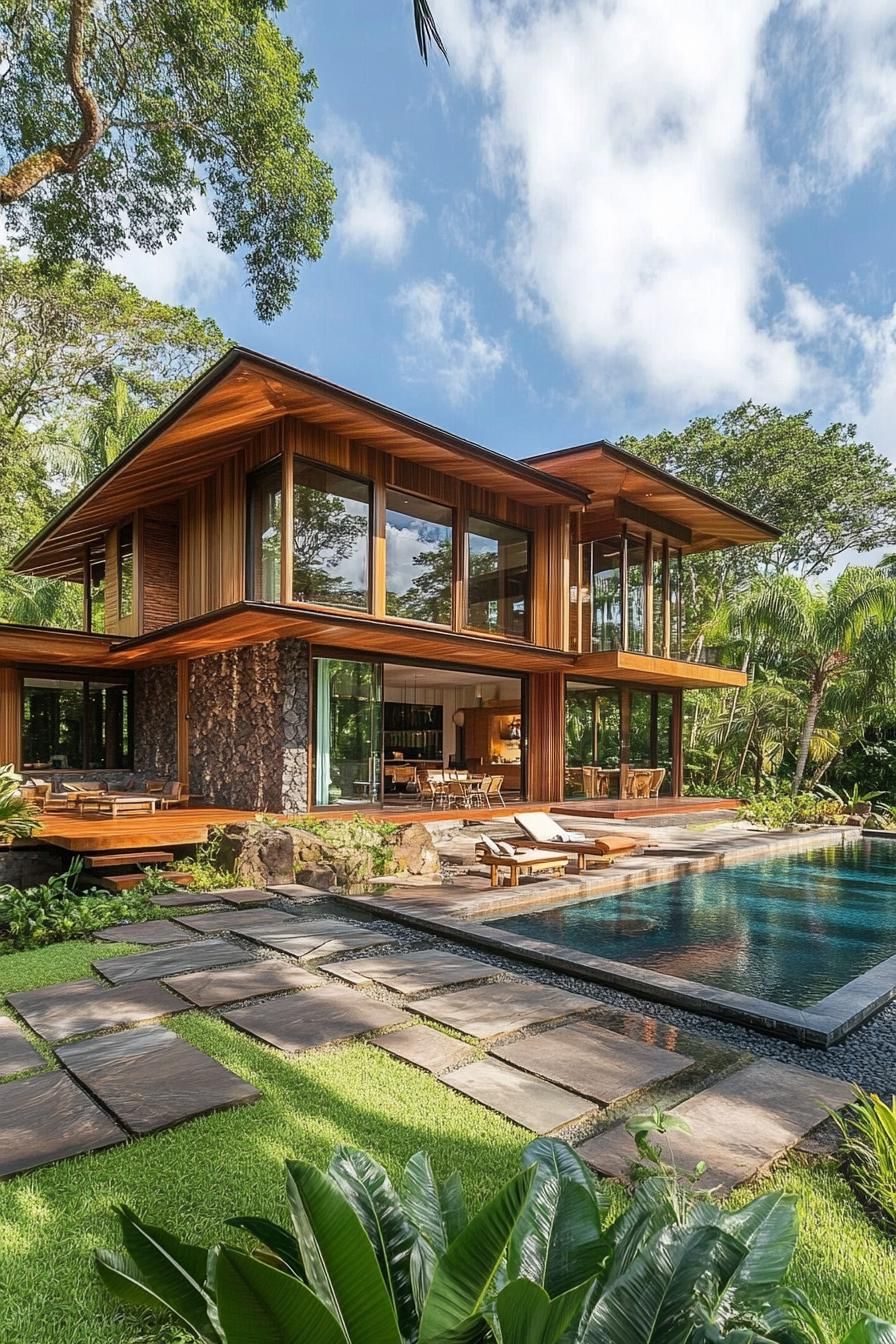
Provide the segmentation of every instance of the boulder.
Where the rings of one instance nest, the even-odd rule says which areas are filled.
[[[438,875],[440,871],[440,860],[431,835],[426,826],[420,823],[410,823],[399,828],[394,839],[393,862],[393,872],[417,875]]]
[[[223,829],[219,852],[219,861],[222,867],[235,871],[243,885],[254,887],[292,884],[295,880],[294,836],[288,829],[271,826],[261,822],[240,822],[226,825]]]

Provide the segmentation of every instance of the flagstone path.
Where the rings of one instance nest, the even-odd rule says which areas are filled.
[[[619,1022],[602,1002],[439,947],[407,947],[387,955],[343,956],[397,941],[393,935],[345,919],[309,917],[299,904],[291,912],[269,905],[272,894],[248,889],[157,897],[178,914],[103,931],[102,941],[145,941],[153,950],[95,961],[96,977],[7,996],[7,1003],[39,1037],[53,1044],[58,1067],[50,1069],[15,1019],[0,1015],[0,1081],[0,1131],[0,1176],[23,1172],[69,1156],[89,1152],[260,1097],[253,1087],[157,1021],[190,1008],[216,1012],[224,1021],[266,1045],[290,1054],[360,1038],[534,1132],[593,1131],[578,1149],[598,1172],[624,1178],[636,1153],[630,1137],[620,1124],[595,1133],[606,1106],[628,1103],[653,1086],[673,1087],[674,1110],[692,1126],[692,1133],[670,1136],[668,1143],[682,1167],[707,1160],[705,1183],[726,1189],[745,1180],[807,1134],[852,1097],[850,1087],[809,1071],[764,1061],[753,1062],[717,1082],[688,1054],[648,1043],[661,1038],[650,1018],[636,1019],[643,1041],[601,1023]],[[279,895],[309,901],[321,893],[286,887]],[[219,908],[197,915],[179,912],[197,904]],[[464,1033],[460,1041],[433,1023]],[[33,1078],[10,1077],[41,1068]]]

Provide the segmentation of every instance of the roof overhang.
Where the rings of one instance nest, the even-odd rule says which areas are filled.
[[[668,533],[677,538],[686,553],[717,549],[729,546],[772,542],[781,535],[778,529],[649,463],[635,454],[605,441],[599,441],[525,459],[528,463],[589,492],[588,515],[606,520],[608,526],[626,518],[637,520],[639,513],[655,519],[654,527],[662,531],[662,520],[668,520]]]
[[[30,666],[61,667],[114,670],[114,653],[121,640],[85,632],[7,624],[0,623],[0,663]]]
[[[573,482],[556,479],[544,470],[504,456],[303,371],[244,348],[234,347],[191,387],[17,554],[10,567],[22,573],[81,579],[84,547],[140,507],[151,507],[178,496],[213,473],[222,459],[235,453],[268,424],[291,415],[418,464],[532,506],[588,503],[588,490]]]
[[[582,655],[575,658],[574,674],[618,683],[634,683],[641,682],[645,685],[686,689],[711,689],[723,687],[741,687],[747,685],[748,677],[741,671],[679,659],[665,658],[632,652],[608,651]]]

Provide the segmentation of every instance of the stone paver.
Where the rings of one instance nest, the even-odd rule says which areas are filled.
[[[70,1037],[122,1027],[185,1010],[186,1004],[160,985],[145,981],[122,989],[106,987],[91,978],[63,983],[37,990],[10,994],[7,1000],[39,1036],[48,1041],[58,1041]]]
[[[255,1088],[169,1030],[161,1027],[146,1027],[58,1047],[55,1053],[63,1065],[134,1135],[144,1135],[191,1118],[260,1099],[260,1094]]]
[[[149,945],[161,945],[186,942],[191,936],[190,932],[167,918],[112,926],[96,932],[93,936],[101,941],[143,943]]]
[[[581,1096],[534,1077],[498,1060],[490,1059],[472,1062],[443,1076],[442,1082],[465,1095],[474,1099],[536,1133],[548,1133],[573,1123],[594,1108],[593,1104]]]
[[[848,1084],[790,1065],[762,1059],[698,1093],[670,1111],[689,1123],[690,1133],[674,1132],[654,1138],[666,1157],[683,1170],[691,1169],[701,1160],[708,1164],[699,1186],[715,1188],[722,1194],[747,1180],[827,1118],[828,1110],[842,1107],[852,1099],[852,1090]],[[622,1126],[617,1126],[579,1145],[580,1155],[601,1174],[624,1178],[636,1156],[633,1140]]]
[[[417,1025],[381,1035],[374,1040],[375,1045],[397,1058],[413,1064],[434,1074],[438,1074],[463,1062],[471,1054],[471,1046],[431,1027]]]
[[[687,1056],[638,1041],[588,1022],[576,1022],[515,1041],[493,1047],[491,1053],[502,1060],[556,1084],[570,1089],[603,1105],[608,1105],[690,1066],[694,1061]]]
[[[186,908],[197,906],[216,905],[220,904],[215,893],[210,893],[191,890],[184,890],[152,897],[151,903],[161,908]]]
[[[0,1014],[0,1077],[5,1077],[44,1066],[44,1059],[28,1040],[17,1023],[4,1014]]]
[[[484,985],[414,1002],[414,1010],[443,1024],[480,1039],[521,1030],[534,1024],[590,1010],[598,1006],[596,1000],[554,987],[515,977],[514,980]]]
[[[288,991],[320,986],[324,983],[321,978],[296,965],[280,960],[252,960],[241,966],[189,973],[167,979],[164,984],[200,1008],[216,1007],[226,1003]]]
[[[251,959],[250,953],[222,939],[207,939],[161,948],[155,951],[101,960],[93,963],[93,969],[114,984],[157,978],[178,973],[240,963]]]
[[[257,932],[244,928],[239,929],[241,935],[266,947],[300,958],[323,958],[347,951],[358,950],[395,942],[394,937],[342,921],[332,920],[296,920],[296,929],[285,931]]]
[[[356,959],[349,962],[326,964],[321,968],[337,976],[345,976],[358,984],[358,976],[404,994],[430,991],[456,984],[490,978],[497,973],[494,966],[452,953],[435,950],[418,950],[391,956]]]
[[[282,885],[272,885],[267,888],[268,892],[297,900],[317,900],[325,898],[328,893],[317,888],[302,884],[286,884]]]
[[[127,1139],[125,1132],[62,1071],[53,1071],[31,1078],[8,1083],[0,1087],[0,1175],[5,1177],[28,1171],[61,1159],[109,1147]]]
[[[223,1013],[224,1019],[260,1040],[281,1050],[292,1053],[349,1039],[381,1028],[407,1022],[408,1014],[356,992],[337,986],[328,986]]]
[[[184,915],[176,917],[177,923],[189,930],[204,933],[232,931],[242,935],[252,931],[277,930],[281,929],[288,930],[298,921],[296,916],[279,910],[267,908],[241,910],[233,908],[196,915]]]
[[[255,888],[233,888],[216,890],[215,895],[228,906],[239,907],[247,907],[263,905],[270,901],[271,895],[268,891]]]

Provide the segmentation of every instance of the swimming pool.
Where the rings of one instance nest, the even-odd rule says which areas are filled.
[[[583,953],[798,1009],[808,1008],[896,954],[896,845],[866,840],[746,863],[561,907],[533,911],[489,922],[490,927],[562,947],[568,953]]]

